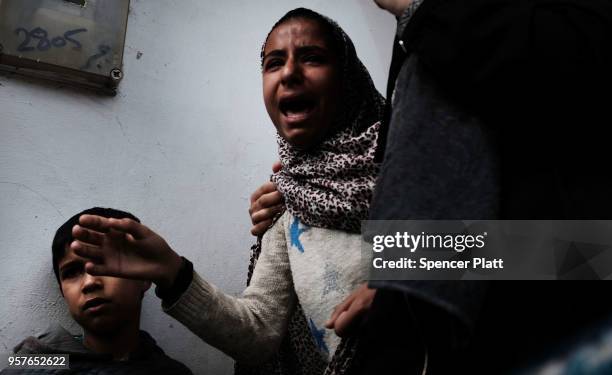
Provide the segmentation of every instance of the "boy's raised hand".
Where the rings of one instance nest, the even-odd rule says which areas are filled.
[[[82,215],[79,219],[79,225],[75,225],[71,231],[75,240],[70,245],[76,254],[89,260],[86,265],[86,272],[93,275],[119,277],[152,281],[163,289],[172,285],[180,268],[182,260],[169,246],[165,240],[147,227],[131,219],[119,219],[109,218],[93,215]]]

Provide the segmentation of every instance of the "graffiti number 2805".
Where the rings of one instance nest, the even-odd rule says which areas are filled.
[[[73,49],[81,49],[82,46],[80,42],[74,38],[75,35],[80,33],[87,32],[87,29],[81,28],[67,31],[61,36],[57,36],[49,40],[48,32],[44,28],[37,27],[29,31],[26,29],[21,27],[14,30],[16,35],[24,34],[24,39],[17,48],[17,51],[22,52],[26,52],[35,50],[42,51],[47,51],[53,47],[58,48],[62,48],[71,43]],[[39,40],[34,46],[32,45],[36,40]]]

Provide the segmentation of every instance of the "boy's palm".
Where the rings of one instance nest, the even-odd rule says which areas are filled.
[[[165,240],[145,226],[130,219],[112,219],[91,215],[83,215],[79,220],[79,225],[73,228],[73,235],[76,240],[71,245],[76,254],[89,259],[85,270],[92,275],[110,276],[155,281],[158,285],[167,279],[170,266],[176,263],[178,256],[168,245]]]

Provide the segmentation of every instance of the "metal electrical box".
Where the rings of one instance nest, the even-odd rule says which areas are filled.
[[[129,6],[129,0],[0,0],[0,69],[26,75],[39,77],[73,85],[90,88],[113,95],[123,76],[122,65]]]

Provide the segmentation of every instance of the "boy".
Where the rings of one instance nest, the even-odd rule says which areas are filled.
[[[68,354],[71,373],[88,374],[193,374],[186,366],[164,354],[150,335],[139,329],[142,298],[150,286],[149,282],[110,277],[91,276],[85,272],[85,260],[75,254],[68,246],[73,240],[72,229],[82,214],[100,215],[109,218],[128,218],[139,221],[136,217],[129,213],[112,209],[95,207],[84,211],[72,217],[57,230],[52,246],[53,269],[72,317],[83,328],[83,334],[75,337],[58,325],[52,326],[49,331],[37,337],[28,337],[14,349],[15,354]],[[1,373],[54,373],[62,370],[48,370],[44,372],[40,370],[6,370]]]

